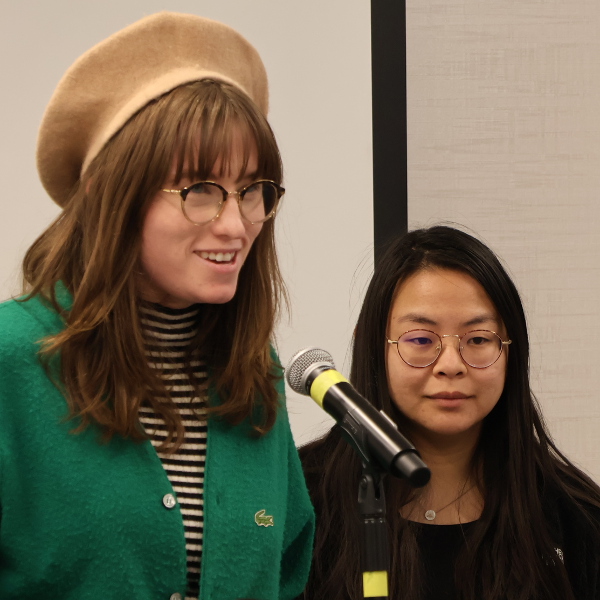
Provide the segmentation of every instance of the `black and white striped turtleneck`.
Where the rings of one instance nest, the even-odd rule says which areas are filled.
[[[166,384],[177,407],[185,428],[185,440],[175,454],[157,452],[175,492],[183,517],[186,542],[188,577],[186,600],[197,600],[199,592],[200,567],[202,551],[203,525],[203,495],[207,432],[205,407],[206,403],[207,374],[205,362],[194,360],[191,365],[197,381],[200,383],[201,397],[194,397],[194,389],[184,368],[184,357],[190,341],[197,333],[198,305],[183,309],[171,309],[155,304],[146,304],[140,307],[142,325],[146,338],[146,353],[150,367],[157,370]],[[149,407],[143,406],[140,410],[140,420],[155,448],[166,439],[165,421]]]

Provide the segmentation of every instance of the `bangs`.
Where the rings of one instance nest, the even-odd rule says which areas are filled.
[[[240,179],[248,175],[247,170],[251,155],[256,152],[257,172],[249,174],[256,179],[268,179],[280,184],[282,179],[281,159],[272,131],[265,118],[244,94],[231,85],[210,80],[204,80],[174,90],[173,95],[192,96],[178,124],[171,156],[171,164],[175,161],[174,183],[178,184],[183,178],[190,180],[206,180],[213,176],[230,175]],[[239,169],[238,173],[231,173],[232,165]]]

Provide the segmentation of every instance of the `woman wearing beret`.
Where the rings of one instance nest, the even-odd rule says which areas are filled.
[[[56,599],[220,600],[238,598],[269,599],[292,598],[302,591],[309,567],[314,519],[291,434],[284,403],[281,367],[270,343],[283,290],[274,243],[274,218],[283,193],[281,160],[267,120],[267,78],[259,55],[243,37],[225,25],[188,14],[158,13],[127,27],[85,53],[65,74],[46,109],[38,140],[38,168],[44,188],[63,209],[59,217],[33,244],[24,258],[24,296],[0,305],[0,596],[3,600]]]
[[[414,444],[431,470],[431,481],[422,489],[412,489],[404,480],[388,477],[384,482],[391,556],[389,598],[407,600],[600,600],[600,488],[568,460],[551,440],[528,383],[529,345],[524,311],[516,287],[492,251],[470,235],[449,227],[435,227],[411,232],[392,243],[379,262],[364,301],[355,332],[351,378],[355,388],[381,410],[385,411]],[[317,532],[312,573],[305,595],[306,600],[363,599],[359,545],[360,524],[356,501],[361,465],[358,455],[335,428],[323,438],[300,450],[317,514]]]

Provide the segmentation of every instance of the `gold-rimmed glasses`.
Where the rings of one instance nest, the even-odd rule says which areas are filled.
[[[211,181],[201,181],[180,189],[160,189],[164,192],[180,194],[181,200],[181,206],[184,216],[195,225],[202,225],[213,221],[219,217],[226,201],[230,195],[236,196],[241,215],[246,220],[252,224],[262,223],[274,216],[281,198],[285,192],[285,188],[270,180],[258,180],[236,191],[228,191],[218,183]]]
[[[443,338],[455,337],[459,339],[458,350],[463,361],[471,367],[481,369],[491,366],[499,359],[505,345],[511,344],[513,340],[503,340],[496,332],[480,329],[467,332],[461,335],[453,334],[440,335],[432,331],[423,329],[414,329],[404,333],[396,340],[387,339],[388,344],[395,344],[400,357],[407,365],[417,368],[424,368],[433,364],[441,354]]]

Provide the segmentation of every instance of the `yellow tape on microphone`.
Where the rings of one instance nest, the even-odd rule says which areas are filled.
[[[310,395],[323,409],[323,400],[325,395],[331,386],[343,382],[348,382],[348,380],[341,375],[337,370],[329,369],[318,375],[313,382],[310,389]]]

